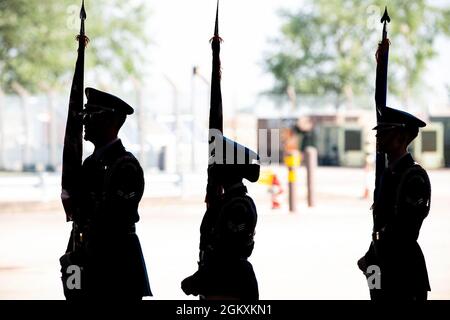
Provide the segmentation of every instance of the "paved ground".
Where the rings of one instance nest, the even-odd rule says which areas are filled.
[[[290,214],[285,207],[276,211],[271,210],[266,186],[253,184],[249,190],[258,205],[259,219],[257,228],[255,249],[251,259],[257,275],[262,299],[369,299],[364,278],[356,267],[356,261],[367,249],[370,241],[371,223],[370,201],[361,199],[364,190],[365,176],[361,169],[321,168],[317,171],[317,204],[313,209],[305,206],[304,172],[300,170],[300,181],[298,185],[298,213]],[[11,201],[6,205],[0,204],[0,299],[63,299],[59,276],[58,258],[64,251],[71,226],[65,222],[63,212],[52,191],[50,196],[39,203],[30,195],[21,201],[19,195],[15,195],[19,205],[13,206]],[[199,226],[203,212],[202,193],[204,189],[204,180],[200,177],[186,177],[184,187],[186,197],[177,197],[181,190],[169,178],[152,185],[151,176],[147,178],[148,191],[146,199],[141,204],[141,221],[137,225],[146,260],[152,288],[156,299],[186,299],[179,287],[180,280],[195,271],[199,234]],[[429,269],[432,288],[430,299],[450,299],[450,223],[448,182],[450,178],[450,170],[430,171],[433,188],[432,211],[424,223],[419,241],[423,249]],[[169,190],[172,197],[162,197],[162,190]],[[28,183],[16,190],[32,190]],[[2,180],[0,186],[6,187],[6,182]],[[281,179],[285,171],[280,171]],[[159,193],[151,192],[159,189]]]

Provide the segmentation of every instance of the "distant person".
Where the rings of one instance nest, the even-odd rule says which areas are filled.
[[[425,123],[411,114],[387,107],[374,130],[377,130],[377,150],[387,154],[388,167],[382,174],[379,187],[375,189],[375,200],[373,206],[374,223],[372,238],[372,242],[368,251],[358,262],[359,267],[369,278],[378,267],[380,272],[380,279],[378,287],[374,286],[370,287],[371,300],[410,300],[421,301],[426,300],[430,287],[425,259],[420,247],[417,241],[422,223],[429,213],[431,193],[430,181],[426,172],[420,165],[416,163],[407,149],[408,145],[417,137],[420,127],[425,127]]]
[[[138,161],[131,153],[126,151],[117,134],[128,116],[134,112],[133,108],[119,98],[107,93],[91,88],[86,88],[87,103],[83,112],[84,139],[93,143],[96,149],[83,163],[79,182],[80,186],[79,194],[76,200],[79,230],[71,235],[66,254],[60,259],[63,268],[71,264],[80,265],[83,269],[80,289],[65,290],[67,299],[110,299],[141,300],[143,296],[152,296],[144,260],[139,240],[136,234],[135,223],[139,221],[138,206],[144,191],[144,180],[143,171]]]
[[[294,127],[294,131],[298,134],[299,138],[299,150],[303,153],[304,153],[307,147],[315,147],[315,146],[314,123],[312,121],[310,117],[304,116],[298,119],[297,123]]]
[[[223,144],[234,151],[234,155],[244,150],[245,156],[245,163],[240,164],[232,163],[226,163],[226,156],[220,164],[216,162],[210,165],[208,169],[209,179],[214,179],[214,184],[223,190],[223,194],[213,201],[209,200],[207,204],[207,210],[203,218],[200,229],[200,240],[199,269],[193,275],[183,280],[181,286],[183,291],[188,295],[200,295],[200,299],[213,300],[257,300],[259,296],[257,280],[252,266],[248,259],[252,253],[254,246],[254,237],[257,220],[257,214],[256,207],[253,201],[247,194],[247,189],[243,183],[244,178],[252,182],[257,182],[260,172],[259,158],[256,153],[224,137]]]

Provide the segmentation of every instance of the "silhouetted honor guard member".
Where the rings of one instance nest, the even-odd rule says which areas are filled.
[[[66,298],[72,300],[82,296],[80,288],[82,284],[80,280],[86,280],[82,273],[83,269],[80,263],[81,235],[79,225],[80,219],[78,207],[79,203],[80,180],[82,163],[83,131],[83,125],[80,119],[79,114],[83,111],[84,89],[84,64],[85,48],[88,44],[89,40],[85,33],[85,21],[87,17],[83,0],[80,12],[80,32],[76,39],[78,42],[78,48],[77,57],[70,95],[64,141],[62,162],[61,191],[61,198],[65,213],[67,222],[72,221],[70,248],[68,246],[66,254],[60,258],[61,268],[61,278],[64,291]]]
[[[372,242],[368,251],[358,262],[359,267],[369,277],[373,275],[368,272],[370,267],[377,266],[381,272],[378,288],[371,286],[371,300],[426,300],[430,286],[424,256],[417,241],[422,223],[429,213],[431,192],[430,182],[426,171],[415,161],[407,150],[408,146],[418,134],[419,128],[425,126],[424,122],[409,113],[386,107],[376,126],[377,134],[377,150],[387,154],[388,166],[381,175],[380,185],[375,189],[373,209],[374,224],[373,229]]]
[[[208,199],[208,206],[200,227],[200,243],[199,266],[198,271],[182,282],[182,289],[186,294],[200,295],[202,299],[224,299],[257,300],[259,297],[257,280],[251,263],[247,260],[254,248],[254,237],[257,220],[257,214],[254,202],[247,194],[247,190],[242,181],[246,179],[253,183],[258,180],[260,171],[259,158],[255,152],[224,137],[218,132],[213,143],[208,172],[210,178],[209,182],[220,189],[219,195],[213,199]]]
[[[73,251],[75,240],[78,244],[75,253],[75,262],[83,267],[81,291],[79,289],[79,298],[140,299],[151,294],[145,263],[135,228],[135,223],[139,221],[138,206],[144,191],[144,180],[143,171],[138,161],[131,153],[126,151],[117,135],[127,116],[133,113],[133,108],[119,98],[107,93],[91,88],[86,89],[87,102],[84,110],[81,114],[85,132],[83,137],[95,145],[95,151],[83,162],[79,179],[79,189],[73,202],[76,209],[78,231],[72,234],[68,247],[68,259]]]
[[[217,5],[214,35],[211,40],[212,54],[211,94],[209,120],[209,147],[208,180],[205,200],[207,207],[200,229],[200,250],[198,271],[191,276],[182,281],[181,287],[186,294],[200,295],[202,299],[242,299],[255,300],[259,297],[257,281],[252,266],[247,259],[251,254],[254,246],[253,238],[257,220],[256,208],[252,200],[247,194],[247,190],[242,182],[244,178],[252,182],[258,181],[260,169],[258,155],[249,149],[223,137],[223,118],[222,109],[220,47],[222,40],[219,35],[218,13],[219,5],[218,0]]]

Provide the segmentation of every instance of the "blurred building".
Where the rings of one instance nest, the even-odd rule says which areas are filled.
[[[306,134],[310,141],[306,144],[315,146],[318,151],[318,165],[328,166],[364,167],[370,158],[375,159],[375,132],[371,130],[374,125],[373,112],[368,110],[353,110],[340,113],[316,113],[310,112],[299,117],[281,118],[258,118],[258,129],[276,129],[295,132],[300,136],[298,149],[303,151],[305,146],[304,140],[306,131],[301,130],[301,124],[302,118],[306,118],[312,123],[312,128]],[[420,131],[418,136],[410,146],[410,151],[418,162],[428,169],[450,166],[450,117],[431,117],[427,126]],[[281,160],[284,155],[284,143],[281,138],[278,149],[269,152],[279,152]],[[269,137],[264,143],[270,146]]]
[[[372,109],[344,108],[337,111],[331,104],[326,104],[322,98],[303,99],[304,107],[294,110],[290,107],[270,110],[264,109],[264,102],[260,101],[250,108],[243,109],[224,107],[224,134],[249,147],[269,155],[276,154],[278,159],[283,159],[286,146],[295,144],[301,152],[309,145],[317,147],[319,165],[330,166],[364,167],[370,158],[375,159],[375,133],[371,130],[375,122],[375,115]],[[198,172],[207,167],[208,86],[204,85],[197,93],[198,97],[192,101],[185,99],[189,93],[180,94],[175,91],[141,91],[142,98],[138,100],[133,89],[120,96],[134,106],[136,111],[127,121],[120,133],[126,147],[137,156],[145,170],[152,172],[177,173]],[[10,171],[59,171],[61,167],[62,153],[68,98],[65,94],[54,94],[51,99],[45,95],[22,97],[11,95],[4,96],[0,105],[2,117],[0,125],[0,169]],[[417,114],[429,123],[421,132],[410,148],[416,159],[427,168],[450,167],[450,113],[435,113],[429,115]],[[93,144],[84,142],[84,157],[93,152]],[[263,144],[268,150],[260,150]]]

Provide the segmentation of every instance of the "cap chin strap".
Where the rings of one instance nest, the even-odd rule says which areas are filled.
[[[373,129],[376,130],[383,130],[396,128],[401,127],[406,127],[406,124],[402,123],[393,123],[383,122],[379,122],[375,128]]]
[[[98,108],[103,110],[108,111],[115,112],[115,108],[111,108],[99,105],[87,103],[86,105],[85,103],[85,108],[92,107]]]
[[[240,181],[236,183],[227,187],[226,189],[224,186],[224,190],[226,194],[227,193],[233,190],[237,189],[242,186],[245,186],[242,181]]]

